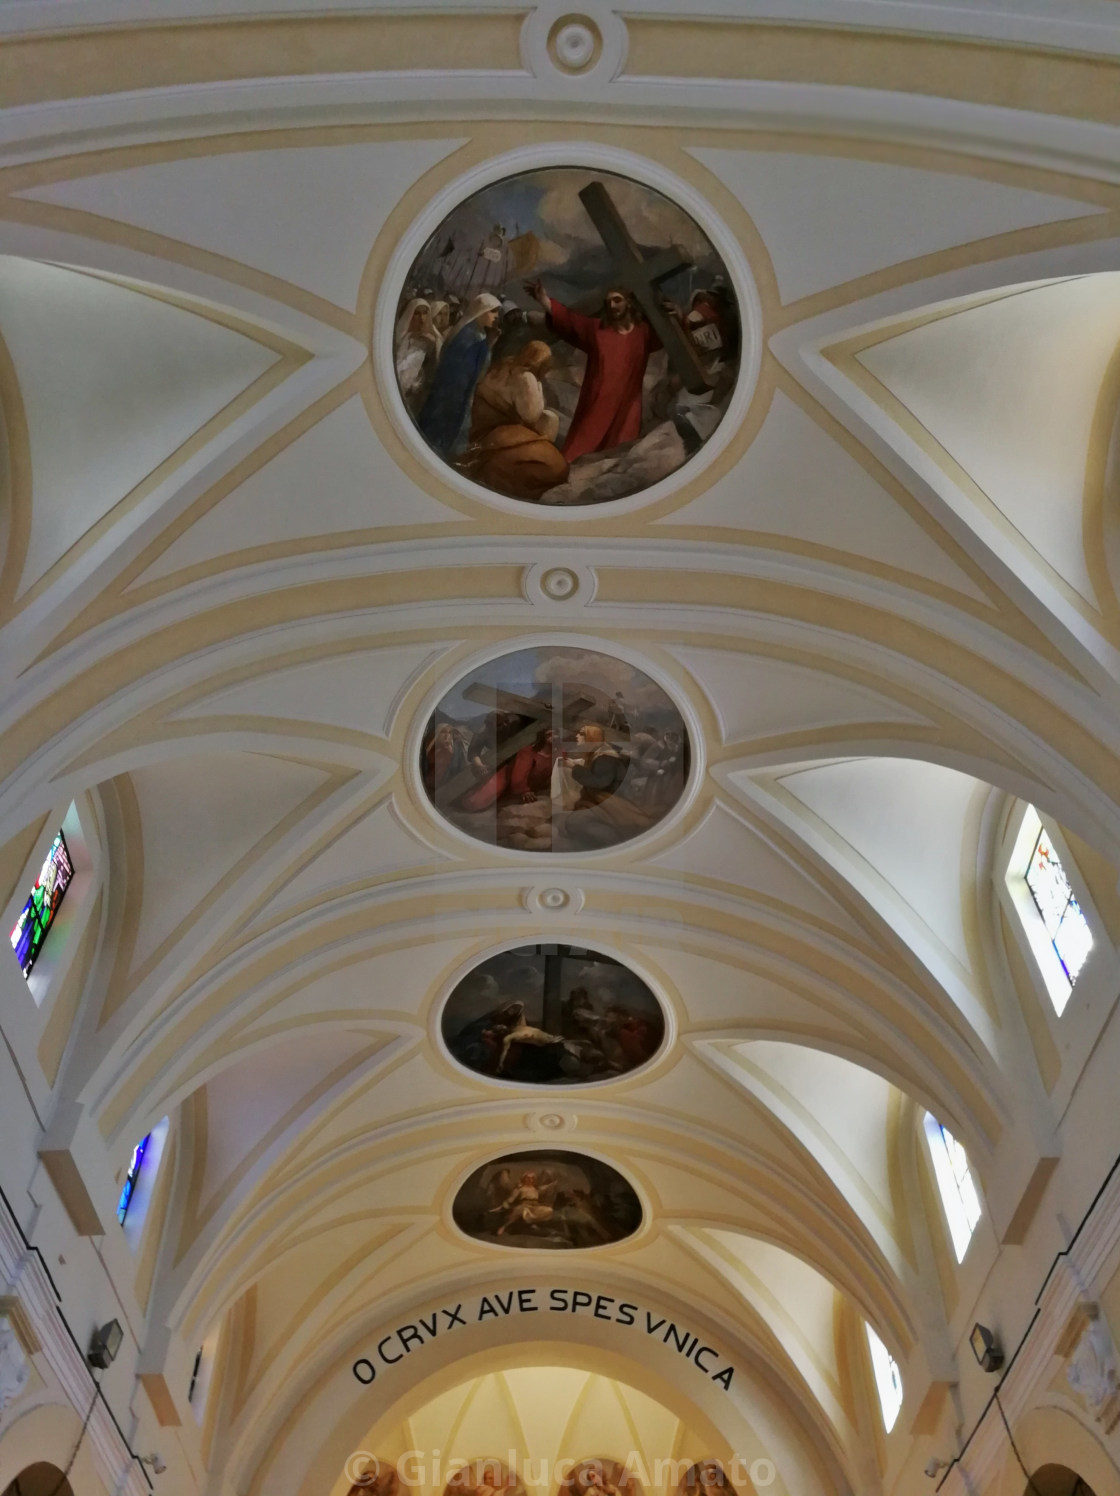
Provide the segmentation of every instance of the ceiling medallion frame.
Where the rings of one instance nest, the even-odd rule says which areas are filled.
[[[456,660],[446,667],[418,707],[405,739],[403,770],[412,803],[426,818],[428,823],[454,839],[455,844],[523,866],[540,869],[541,887],[562,876],[563,869],[603,862],[638,851],[647,854],[662,841],[668,842],[687,816],[698,795],[706,774],[706,744],[700,719],[692,701],[660,665],[617,641],[583,633],[563,633],[549,630],[538,634],[530,631],[504,639]],[[688,735],[689,775],[678,801],[655,825],[635,836],[608,847],[561,852],[525,850],[483,841],[456,826],[435,807],[422,780],[421,763],[424,736],[432,715],[448,693],[469,674],[489,662],[531,648],[583,649],[625,662],[648,676],[665,694],[682,719]]]
[[[378,393],[396,434],[417,462],[446,488],[505,513],[568,525],[635,511],[661,501],[691,484],[714,464],[738,434],[754,397],[762,361],[763,329],[761,305],[747,258],[732,232],[691,185],[651,159],[615,148],[579,140],[528,146],[488,160],[445,186],[403,235],[390,260],[377,298],[368,338]],[[648,488],[622,498],[587,504],[551,507],[504,496],[465,477],[438,457],[417,429],[400,392],[394,360],[394,334],[401,295],[416,258],[449,214],[475,193],[505,178],[548,167],[588,168],[631,178],[670,199],[696,222],[724,262],[738,303],[742,340],[738,380],[725,413],[711,436],[675,473]]]
[[[566,1263],[572,1256],[602,1258],[631,1250],[646,1244],[656,1225],[652,1203],[644,1180],[636,1176],[628,1161],[625,1165],[600,1149],[560,1129],[551,1134],[539,1134],[530,1141],[512,1140],[504,1147],[495,1139],[452,1174],[445,1186],[440,1206],[440,1220],[455,1241],[468,1244],[479,1251],[496,1255],[509,1263],[511,1252],[537,1253]],[[476,1238],[463,1229],[454,1218],[454,1206],[464,1186],[477,1170],[508,1157],[535,1154],[565,1153],[580,1156],[601,1164],[621,1177],[636,1197],[641,1210],[641,1221],[631,1234],[617,1241],[565,1251],[546,1248],[517,1248]]]
[[[623,71],[629,48],[629,34],[624,18],[599,0],[541,0],[527,14],[521,30],[520,49],[524,68],[548,87],[564,94],[587,93],[589,89],[609,83]],[[574,66],[565,58],[566,49],[558,45],[559,32],[570,25],[585,29],[592,34],[593,48],[587,60]]]
[[[578,933],[569,926],[564,929],[531,931],[473,953],[457,966],[441,984],[428,1010],[428,1037],[434,1049],[460,1077],[467,1078],[483,1086],[510,1095],[520,1093],[522,1100],[530,1096],[560,1116],[572,1105],[571,1098],[583,1092],[623,1086],[635,1080],[647,1081],[670,1058],[679,1035],[679,1017],[676,1006],[666,992],[663,983],[646,969],[642,962],[609,941]],[[443,1016],[459,984],[477,968],[495,956],[536,944],[576,945],[617,962],[646,986],[661,1009],[664,1031],[659,1046],[642,1064],[620,1075],[569,1084],[540,1084],[487,1076],[459,1061],[451,1050],[443,1035]]]

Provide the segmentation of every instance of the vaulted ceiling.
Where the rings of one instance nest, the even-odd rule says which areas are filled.
[[[474,1164],[509,1150],[562,1142],[606,1159],[636,1185],[646,1209],[639,1234],[580,1261],[578,1274],[716,1326],[743,1374],[737,1426],[720,1429],[704,1399],[674,1405],[687,1437],[786,1448],[810,1490],[873,1488],[852,1326],[873,1324],[916,1387],[943,1380],[954,1337],[913,1139],[927,1107],[966,1144],[998,1232],[1028,1184],[1044,1083],[1022,1039],[1021,974],[990,891],[996,851],[1014,801],[1027,798],[1064,828],[1086,875],[1120,851],[1120,606],[1113,437],[1120,383],[1120,183],[1092,160],[1091,130],[1112,123],[1103,60],[1032,52],[1037,90],[975,16],[898,3],[896,31],[836,30],[829,46],[796,24],[689,23],[649,4],[631,18],[622,76],[567,77],[519,6],[392,10],[136,28],[125,8],[101,31],[31,31],[28,5],[9,2],[22,42],[0,168],[0,396],[6,452],[0,839],[26,854],[74,801],[99,897],[89,901],[63,1076],[121,1164],[148,1126],[173,1116],[166,1228],[145,1301],[182,1355],[223,1322],[240,1337],[211,1451],[239,1490],[297,1490],[325,1441],[294,1429],[301,1397],[351,1361],[371,1329],[488,1282],[544,1282],[557,1264],[468,1242],[450,1226],[450,1197]],[[383,376],[408,235],[475,177],[560,159],[678,185],[758,300],[754,365],[724,445],[657,500],[546,513],[454,485],[395,415]],[[419,736],[433,701],[479,658],[535,640],[572,641],[631,660],[667,686],[690,724],[700,768],[688,803],[635,846],[559,859],[465,843],[430,807],[416,775]],[[455,978],[495,948],[548,939],[598,946],[634,966],[666,1003],[674,1040],[648,1069],[595,1090],[519,1091],[464,1074],[438,1042],[438,1007]],[[664,1397],[620,1362],[603,1363],[615,1397]],[[1042,9],[1022,5],[1017,46],[1056,44]],[[909,31],[908,10],[973,30],[969,43]],[[531,1378],[523,1346],[470,1374]],[[554,601],[539,581],[554,566],[578,577],[572,597]],[[624,17],[593,9],[610,55]],[[336,1447],[376,1422],[356,1406]],[[395,1408],[379,1434],[389,1445],[414,1408]],[[1089,39],[1101,7],[1067,18]],[[1015,108],[1024,145],[1004,141]],[[1101,914],[1120,914],[1102,879]]]

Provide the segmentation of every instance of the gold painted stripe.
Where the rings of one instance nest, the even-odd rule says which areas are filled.
[[[854,32],[832,27],[652,17],[630,21],[626,77],[722,79],[812,83],[904,92],[1041,113],[1112,122],[1120,121],[1120,60],[1018,46],[883,33]]]
[[[7,107],[129,91],[258,78],[429,70],[436,58],[452,59],[457,70],[522,71],[519,44],[523,13],[426,15],[312,15],[294,18],[100,27],[46,36],[19,35],[0,42],[0,96]]]

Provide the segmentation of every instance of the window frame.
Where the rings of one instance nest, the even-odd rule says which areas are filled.
[[[119,1221],[119,1227],[131,1252],[135,1255],[140,1248],[166,1147],[170,1126],[170,1116],[165,1116],[146,1133],[147,1145],[138,1168],[136,1178],[123,1221]],[[116,1217],[125,1176],[121,1176],[122,1187],[113,1211]]]
[[[1059,1029],[1065,1025],[1071,1012],[1082,1006],[1082,995],[1098,989],[1118,965],[1115,948],[1070,848],[1057,824],[1028,801],[1019,800],[1007,822],[994,871],[998,900],[1006,912],[1017,943],[1039,992],[1045,995],[1047,1012]],[[1040,830],[1044,830],[1056,854],[1092,936],[1093,944],[1073,984],[1068,978],[1027,881],[1025,872]]]
[[[24,977],[14,950],[6,940],[10,968],[33,1001],[27,1007],[40,1011],[39,1029],[44,1025],[54,998],[65,979],[94,901],[94,894],[100,878],[100,855],[96,827],[90,824],[90,809],[75,799],[52,809],[3,911],[6,937],[16,924],[57,834],[63,834],[73,873],[30,972]]]
[[[1003,884],[1056,1017],[1061,1018],[1092,963],[1094,954],[1104,937],[1072,856],[1057,830],[1030,803],[1024,803],[1014,838],[1010,840],[1003,871]],[[1076,978],[1070,981],[1027,879],[1027,873],[1039,836],[1044,832],[1053,848],[1088,927],[1093,945]]]
[[[864,1327],[873,1385],[878,1399],[884,1433],[889,1436],[896,1426],[905,1402],[905,1386],[899,1363],[871,1324],[865,1320]],[[884,1390],[884,1382],[889,1387],[893,1398],[895,1379],[897,1379],[897,1402],[893,1407],[893,1411],[888,1412],[888,1400]]]
[[[46,857],[17,917],[9,936],[9,942],[18,961],[18,950],[12,939],[19,924],[32,902],[35,892],[55,850],[56,843],[60,846],[68,876],[62,885],[56,904],[53,900],[45,923],[33,912],[32,923],[40,927],[41,933],[38,945],[33,954],[29,948],[27,965],[20,963],[26,979],[30,980],[52,930],[56,925],[58,915],[66,896],[73,884],[76,872],[75,866],[65,834],[64,828],[60,825],[52,840]],[[28,946],[34,943],[32,938]]]
[[[1005,915],[1008,936],[1023,963],[1030,990],[1021,991],[1010,968],[1006,972],[1023,1005],[1034,1001],[1036,1017],[1049,1033],[1061,1064],[1049,1095],[1057,1116],[1061,1116],[1120,995],[1120,951],[1110,934],[1061,829],[1050,816],[1022,798],[1010,797],[992,867],[996,908]],[[1026,881],[1025,867],[1032,845],[1026,825],[1033,815],[1046,830],[1092,934],[1094,944],[1060,1013],[1044,976],[1046,960],[1061,971],[1063,985],[1067,981]],[[995,931],[999,950],[1005,950],[1003,930]],[[1043,951],[1041,962],[1036,949]]]
[[[923,1119],[923,1129],[944,1218],[958,1266],[962,1264],[975,1237],[984,1213],[983,1199],[972,1165],[962,1144],[933,1114],[927,1111]],[[964,1156],[967,1175],[976,1199],[977,1212],[975,1221],[968,1222],[968,1208],[953,1168],[947,1138],[951,1138]],[[955,1213],[949,1203],[955,1197],[959,1202],[962,1214],[963,1228],[954,1218]]]
[[[210,1392],[216,1368],[221,1332],[220,1322],[206,1335],[198,1349],[197,1356],[188,1385],[187,1403],[200,1429],[204,1426],[208,1409]]]

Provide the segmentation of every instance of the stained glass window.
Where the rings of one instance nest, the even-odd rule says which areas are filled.
[[[1045,828],[1040,828],[1024,876],[1032,898],[1070,986],[1072,988],[1093,944],[1091,932],[1064,870]]]
[[[141,1166],[151,1135],[147,1133],[134,1148],[117,1207],[117,1218],[120,1225],[124,1224],[134,1193]]]
[[[193,1404],[198,1383],[204,1348],[200,1346],[197,1352],[194,1362],[189,1384],[188,1395],[188,1403]]]
[[[935,1173],[958,1262],[962,1262],[982,1212],[979,1198],[965,1151],[959,1142],[933,1117],[927,1113],[925,1127]]]
[[[25,975],[29,976],[60,904],[73,876],[73,867],[63,834],[60,830],[54,840],[34,886],[10,936],[11,943]]]
[[[873,1372],[881,1404],[884,1425],[888,1433],[893,1428],[903,1401],[903,1389],[901,1376],[898,1365],[872,1327],[867,1323],[866,1329],[870,1351]]]

